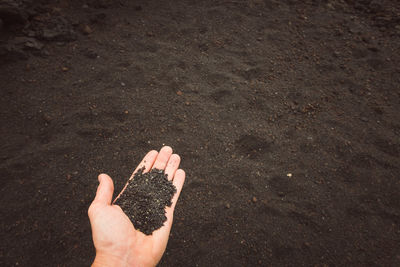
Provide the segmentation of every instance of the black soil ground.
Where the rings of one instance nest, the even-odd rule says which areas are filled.
[[[175,212],[174,223],[167,249],[159,266],[400,266],[400,260],[400,10],[399,1],[341,0],[321,1],[271,0],[193,1],[74,1],[38,1],[35,11],[20,19],[23,23],[5,19],[0,23],[3,45],[0,70],[1,108],[0,266],[89,266],[94,255],[87,209],[96,192],[98,173],[105,172],[113,176],[116,192],[120,192],[132,171],[148,151],[170,145],[182,158],[181,167],[187,172],[187,178]]]
[[[143,168],[134,175],[133,179],[129,180],[127,186],[123,192],[114,203],[115,205],[119,205],[131,221],[135,228],[147,235],[151,235],[152,232],[162,227],[167,219],[165,213],[165,208],[172,206],[172,198],[176,192],[176,187],[168,179],[163,170],[153,169],[149,172],[143,174]]]

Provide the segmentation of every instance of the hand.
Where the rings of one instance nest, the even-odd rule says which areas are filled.
[[[145,167],[144,173],[154,168],[164,170],[168,177],[176,187],[177,191],[172,200],[172,207],[166,207],[166,214],[167,220],[162,227],[148,236],[135,229],[132,223],[119,206],[111,204],[114,188],[112,178],[105,174],[99,174],[99,184],[95,198],[89,208],[88,212],[92,230],[92,234],[94,245],[96,249],[96,256],[92,266],[155,266],[161,258],[166,248],[173,219],[173,212],[184,183],[185,177],[185,171],[178,169],[180,162],[180,157],[176,154],[172,154],[172,149],[166,145],[159,152],[155,151],[150,151],[144,158],[136,169],[134,173],[143,167]],[[118,196],[122,193],[126,186]]]

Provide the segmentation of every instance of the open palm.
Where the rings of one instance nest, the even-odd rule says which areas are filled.
[[[161,258],[165,250],[172,225],[174,209],[185,180],[185,171],[178,169],[180,162],[180,158],[177,154],[172,154],[172,149],[167,146],[161,149],[160,152],[154,151],[150,151],[144,158],[132,175],[130,179],[132,179],[134,174],[143,167],[145,168],[144,172],[147,172],[154,168],[164,170],[168,177],[176,187],[177,191],[173,198],[171,207],[166,207],[166,214],[167,220],[161,228],[153,232],[153,235],[146,235],[135,229],[133,225],[129,219],[119,206],[112,204],[112,199],[114,188],[112,179],[108,175],[104,174],[99,175],[99,186],[94,200],[90,206],[88,212],[92,230],[93,241],[96,249],[96,257],[92,266],[155,266]],[[116,199],[121,195],[125,187]]]

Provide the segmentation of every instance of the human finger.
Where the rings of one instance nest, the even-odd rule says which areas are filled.
[[[162,240],[168,240],[168,238],[172,225],[173,221],[174,209],[175,207],[183,186],[185,179],[185,173],[182,169],[178,169],[175,173],[173,181],[173,183],[177,189],[177,191],[174,196],[172,200],[172,204],[171,207],[166,207],[165,210],[167,219],[163,227],[153,232],[153,234],[154,238]]]
[[[139,170],[143,169],[143,172],[147,172],[150,170],[154,163],[158,155],[158,152],[154,150],[148,152],[139,164],[129,179],[129,180],[125,185],[124,187],[118,195],[114,200],[113,203],[119,198],[124,191],[128,185],[128,182],[134,178],[135,172],[136,174]]]
[[[92,203],[99,203],[107,205],[110,205],[111,203],[112,198],[114,189],[113,181],[112,181],[111,177],[106,174],[100,174],[98,177],[99,182],[99,186],[98,186],[95,198]]]
[[[181,160],[180,156],[176,154],[172,154],[168,161],[168,162],[165,169],[165,173],[167,176],[169,181],[173,180],[175,173],[179,166]]]
[[[164,225],[167,227],[162,227],[160,232],[169,233],[170,228],[172,227],[174,210],[180,194],[185,180],[185,173],[182,169],[178,169],[175,174],[173,181],[173,183],[175,186],[177,190],[171,201],[172,203],[171,207],[166,207],[165,211],[166,213],[167,220]]]
[[[173,184],[174,184],[177,190],[172,200],[172,209],[176,208],[175,207],[181,192],[185,181],[185,177],[186,175],[184,170],[180,169],[178,169],[175,173],[173,180]]]
[[[165,147],[162,147],[152,167],[152,169],[157,169],[164,170],[170,157],[172,154],[172,148],[168,146],[163,146]]]
[[[148,152],[132,174],[129,180],[133,179],[135,173],[139,171],[140,169],[144,168],[143,173],[150,171],[159,153],[155,150],[151,150],[153,151]]]

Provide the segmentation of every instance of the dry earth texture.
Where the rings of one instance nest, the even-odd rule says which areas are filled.
[[[0,6],[0,67],[1,109],[0,266],[89,266],[94,255],[87,209],[95,194],[98,174],[105,171],[114,178],[117,194],[147,151],[169,144],[180,155],[187,177],[176,211],[169,244],[160,266],[400,266],[400,65],[400,2],[395,0],[299,1],[293,0],[115,1],[99,0],[77,1],[1,1]]]

